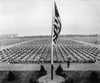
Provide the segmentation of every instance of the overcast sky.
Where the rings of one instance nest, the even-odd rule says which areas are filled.
[[[0,0],[0,34],[12,34],[27,35],[49,35],[51,34],[52,18],[52,0]],[[58,8],[59,13],[61,18],[62,26],[61,34],[92,34],[96,33],[100,34],[100,0],[55,0]]]

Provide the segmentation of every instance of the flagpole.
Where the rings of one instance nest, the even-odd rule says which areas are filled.
[[[53,5],[54,7],[53,3],[54,4],[53,0],[52,1],[52,22],[51,35],[51,41],[52,39],[51,44],[51,80],[53,80],[53,20],[54,10],[53,12],[54,8]]]

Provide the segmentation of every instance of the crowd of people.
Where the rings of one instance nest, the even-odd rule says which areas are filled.
[[[39,63],[41,62],[46,63],[50,63],[51,54],[50,41],[47,39],[42,39],[38,40],[40,39],[35,40],[33,39],[25,43],[7,48],[5,48],[0,51],[1,59],[2,62],[15,63]],[[69,61],[68,58],[69,57],[71,58],[70,63],[95,63],[96,61],[100,61],[99,52],[100,54],[100,49],[94,46],[85,45],[85,44],[70,40],[59,40],[57,46],[54,46],[53,53],[54,63],[67,63]]]
[[[0,39],[0,48],[2,46],[6,46],[19,43],[29,40],[26,38],[2,38],[4,39]]]

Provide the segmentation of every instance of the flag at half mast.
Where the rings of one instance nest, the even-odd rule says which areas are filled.
[[[54,8],[53,21],[53,41],[55,45],[58,41],[57,38],[58,40],[58,35],[60,34],[62,25],[61,26],[61,21],[59,13],[55,2],[54,3]]]

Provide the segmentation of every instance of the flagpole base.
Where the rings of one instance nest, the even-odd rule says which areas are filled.
[[[53,71],[54,67],[52,63],[51,65],[51,80],[53,80]]]

